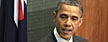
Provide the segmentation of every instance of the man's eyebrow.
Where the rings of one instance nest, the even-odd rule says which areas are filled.
[[[65,16],[69,16],[65,13],[61,13],[61,15]]]
[[[72,16],[75,16],[80,17],[78,15],[74,14],[72,14]]]
[[[61,13],[61,15],[66,15],[66,13]]]
[[[68,18],[68,15],[64,13],[62,13],[62,15],[61,13],[59,17],[62,18]]]
[[[78,16],[70,16],[73,17],[78,18]]]

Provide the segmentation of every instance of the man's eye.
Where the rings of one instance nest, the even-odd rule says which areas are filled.
[[[73,21],[78,20],[78,17],[76,16],[72,16],[71,18]]]
[[[61,14],[60,17],[60,18],[64,19],[69,17],[65,14]]]

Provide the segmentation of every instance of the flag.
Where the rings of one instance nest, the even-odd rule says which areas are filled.
[[[5,4],[4,0],[1,0],[2,7],[1,5],[0,8],[0,42],[3,42],[4,38],[3,39],[4,34],[3,30],[4,32],[4,30],[3,26],[4,28],[4,13],[3,15],[4,11],[3,13]]]
[[[27,1],[25,0],[1,0],[0,14],[0,42],[27,42]]]
[[[1,6],[1,0],[0,1],[0,8]]]
[[[19,5],[18,18],[18,27],[19,35],[19,39],[18,37],[19,42],[27,42],[27,0],[19,0]]]

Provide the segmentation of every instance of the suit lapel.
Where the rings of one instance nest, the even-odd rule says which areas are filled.
[[[53,32],[51,32],[48,42],[57,42],[56,38],[55,37]]]
[[[77,38],[74,34],[73,38],[73,42],[79,42],[77,39]]]

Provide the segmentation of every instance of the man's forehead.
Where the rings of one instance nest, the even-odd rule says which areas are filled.
[[[80,15],[80,10],[78,6],[72,6],[65,4],[63,4],[60,9],[59,11],[60,13],[63,12],[61,13],[65,12],[70,14],[75,13],[76,15]]]
[[[60,10],[71,11],[80,12],[80,8],[77,6],[73,6],[65,4],[62,4]]]

